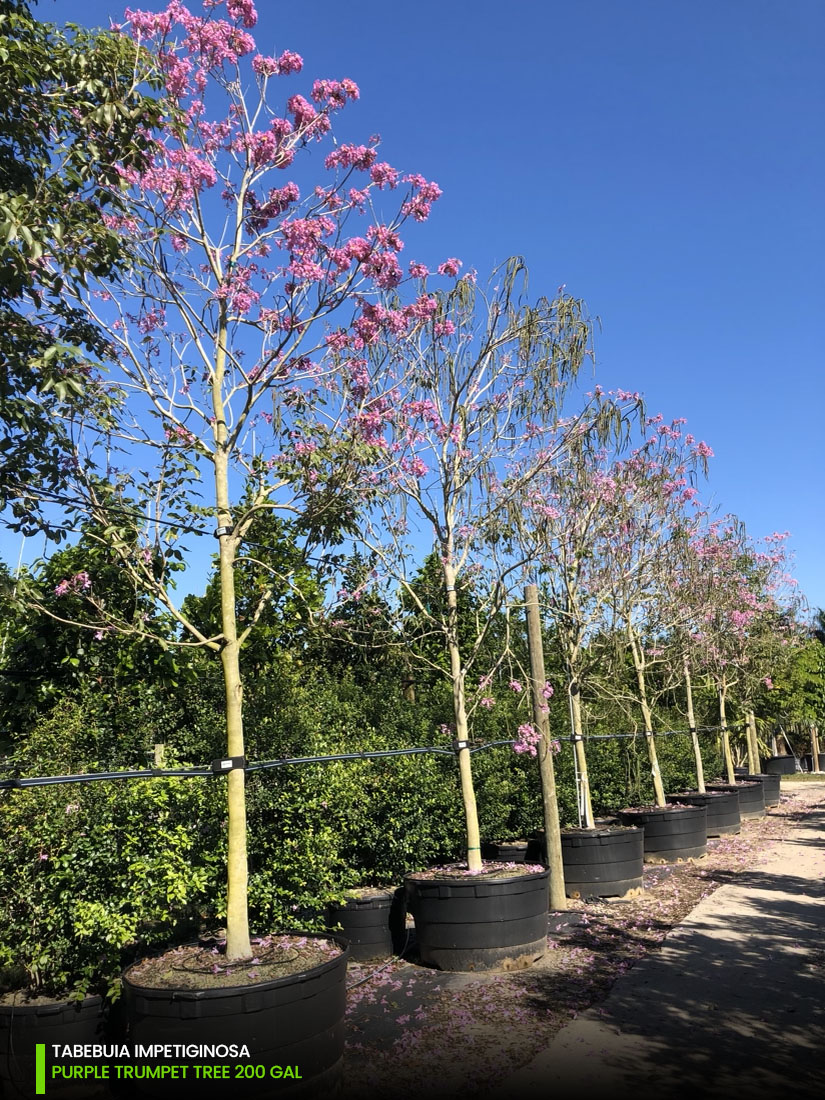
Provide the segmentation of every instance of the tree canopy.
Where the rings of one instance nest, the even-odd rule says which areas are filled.
[[[25,0],[0,0],[0,351],[0,457],[0,503],[10,507],[15,527],[32,531],[41,500],[29,490],[35,480],[44,491],[59,489],[65,454],[56,409],[88,401],[88,359],[105,359],[107,344],[99,329],[68,302],[62,291],[69,284],[84,284],[88,276],[116,276],[129,259],[128,242],[106,224],[106,217],[121,205],[116,164],[142,164],[150,132],[158,117],[158,105],[148,92],[140,49],[125,36],[71,25],[63,28],[37,20]]]

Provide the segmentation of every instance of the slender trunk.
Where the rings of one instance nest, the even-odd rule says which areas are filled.
[[[726,716],[726,683],[723,675],[718,688],[719,712],[722,742],[723,752],[728,784],[735,784],[736,780],[730,743],[730,739]]]
[[[216,513],[219,532],[219,570],[222,640],[221,659],[224,681],[228,756],[236,758],[245,756],[242,707],[243,695],[239,657],[240,649],[237,630],[234,564],[239,539],[234,534],[229,495],[229,450],[223,398],[223,386],[226,364],[226,344],[227,324],[225,303],[221,303],[216,343],[215,364],[211,383],[214,418],[214,464]],[[243,768],[233,768],[227,775],[228,850],[227,855],[227,930],[226,957],[229,962],[252,958],[248,917],[248,877],[245,775]]]
[[[818,728],[815,726],[811,726],[812,769],[815,773],[821,771],[821,764],[818,735]]]
[[[746,710],[746,717],[749,769],[752,774],[760,774],[761,770],[761,763],[759,755],[757,732],[756,728],[755,715],[752,709]]]
[[[469,731],[466,708],[465,673],[462,665],[457,636],[457,597],[455,589],[455,571],[451,564],[443,564],[443,571],[449,614],[447,638],[453,694],[453,703],[456,732],[457,753],[461,791],[465,814],[467,842],[467,864],[470,871],[478,871],[482,869],[479,822],[473,781],[469,748]]]
[[[688,656],[685,654],[683,659],[688,721],[694,755],[697,781],[697,790],[701,793],[705,794],[705,785],[703,764],[695,719],[692,691],[692,681]]]
[[[550,869],[550,907],[554,910],[566,910],[567,904],[564,880],[562,851],[554,769],[551,747],[547,703],[542,693],[546,680],[537,585],[528,585],[525,590],[525,599],[528,634],[528,645],[531,669],[531,689],[533,718],[540,735],[538,754],[542,791],[543,811],[548,865]]]
[[[638,639],[631,629],[629,635],[636,674],[640,705],[644,722],[644,729],[654,789],[655,802],[657,806],[666,806],[665,794],[658,760],[658,756],[652,726],[652,713],[648,702],[644,672],[645,667],[644,656]]]
[[[229,961],[243,960],[252,956],[249,934],[247,895],[248,878],[245,791],[245,774],[243,768],[234,768],[227,775],[228,838],[227,895],[227,933],[226,956]],[[229,757],[243,757],[245,752],[242,709],[243,693],[240,669],[235,603],[234,564],[236,541],[232,535],[226,534],[219,538],[220,549],[219,568],[223,643],[221,658],[224,679],[227,732],[227,752]],[[218,500],[226,502],[226,466],[218,462],[216,466],[216,476],[219,486]],[[219,525],[228,527],[231,522],[228,504],[219,505]]]
[[[580,696],[579,686],[575,679],[571,679],[568,685],[568,696],[576,762],[578,774],[579,790],[577,794],[581,813],[584,819],[584,828],[594,828],[594,820],[589,783],[589,777],[583,739]]]

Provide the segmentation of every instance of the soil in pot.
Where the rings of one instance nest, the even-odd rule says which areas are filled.
[[[291,1097],[326,1094],[340,1081],[343,1055],[348,942],[335,934],[291,933],[254,940],[254,961],[239,966],[225,965],[220,949],[191,944],[132,966],[124,973],[123,988],[129,1042],[133,1044],[211,1045],[218,1049],[247,1046],[249,1058],[215,1055],[186,1059],[190,1065],[243,1064],[267,1067],[264,1079],[233,1080],[232,1091],[251,1097],[273,1092]],[[180,1089],[174,1081],[137,1080],[136,1091],[142,1095],[165,1097]],[[198,1080],[198,1095],[226,1095],[226,1081]],[[274,1067],[295,1067],[293,1076],[273,1079]]]
[[[566,895],[573,898],[590,897],[634,897],[643,892],[644,828],[604,826],[595,828],[565,829],[560,831]]]
[[[0,1095],[5,1100],[30,1100],[35,1094],[36,1044],[45,1044],[47,1073],[52,1060],[52,1044],[103,1043],[105,1030],[104,1002],[100,996],[91,996],[81,1000],[58,1001],[45,997],[30,997],[22,991],[0,995]],[[47,1078],[47,1094],[76,1097],[95,1097],[103,1094],[104,1086],[102,1082],[53,1081]]]
[[[728,791],[713,790],[702,793],[695,791],[680,792],[666,796],[667,803],[675,803],[705,806],[707,814],[707,837],[736,834],[741,831],[741,819],[739,809],[739,800],[736,788]]]
[[[406,946],[404,892],[402,888],[384,888],[371,887],[348,891],[346,901],[332,902],[327,906],[326,923],[330,929],[337,930],[350,942],[350,958],[354,961],[366,961],[383,959],[402,954]]]
[[[549,870],[541,866],[495,863],[486,865],[481,872],[471,873],[459,867],[433,868],[404,876],[408,911],[413,915],[421,962],[448,971],[474,971],[500,968],[510,970],[528,967],[546,952],[549,903]]]
[[[622,825],[644,826],[644,862],[649,863],[677,863],[707,855],[707,813],[704,806],[672,805],[661,807],[655,805],[621,810],[618,815]]]

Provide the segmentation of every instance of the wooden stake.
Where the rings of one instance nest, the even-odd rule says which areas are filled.
[[[541,780],[547,860],[550,871],[550,907],[554,910],[567,910],[567,903],[564,880],[558,807],[546,701],[541,692],[546,681],[537,585],[528,585],[525,590],[525,603],[531,675],[531,693],[534,724],[540,735],[538,757]]]
[[[755,716],[753,711],[750,708],[746,713],[747,742],[748,748],[749,770],[752,774],[760,774],[761,770]]]

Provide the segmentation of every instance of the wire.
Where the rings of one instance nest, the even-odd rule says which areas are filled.
[[[0,781],[0,790],[43,786],[67,783],[85,783],[120,780],[174,777],[213,777],[226,772],[209,767],[162,769],[157,768],[125,771],[110,771],[61,776],[17,778]],[[437,746],[396,749],[278,759],[245,764],[242,770],[248,773],[273,769],[289,765],[338,762],[342,761],[378,759],[427,754],[455,755],[455,749]],[[470,753],[492,748],[515,744],[515,739],[507,739],[471,746]],[[635,737],[637,734],[607,734],[603,735],[592,735],[592,739],[622,739]],[[655,736],[685,735],[688,731],[664,731]],[[573,737],[555,739],[572,743]],[[719,727],[706,727],[711,730]]]

